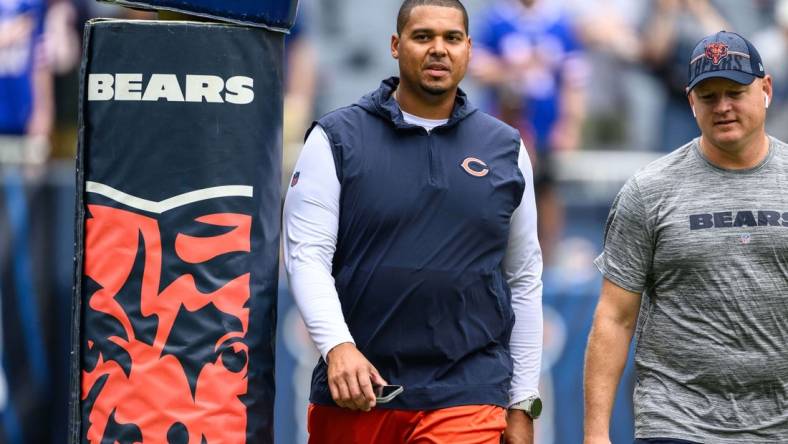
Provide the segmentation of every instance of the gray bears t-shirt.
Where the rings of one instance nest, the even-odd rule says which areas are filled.
[[[595,262],[605,277],[620,287],[643,295],[636,332],[636,383],[634,395],[636,437],[670,437],[705,443],[788,443],[788,145],[772,137],[769,156],[758,166],[748,170],[727,171],[710,164],[700,153],[697,139],[642,169],[626,183],[615,200],[607,222],[604,251]]]

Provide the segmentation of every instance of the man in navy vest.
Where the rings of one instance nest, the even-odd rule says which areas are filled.
[[[465,74],[471,53],[467,12],[458,0],[407,0],[402,4],[391,44],[392,56],[398,60],[400,75],[383,81],[380,88],[348,107],[330,113],[313,124],[293,175],[284,210],[285,262],[292,290],[311,337],[322,355],[313,373],[308,424],[312,443],[499,442],[504,430],[507,442],[533,443],[533,421],[542,409],[538,393],[542,336],[541,291],[542,258],[537,238],[531,166],[517,131],[473,107],[458,86]],[[376,398],[376,387],[401,384],[405,391],[392,399]]]

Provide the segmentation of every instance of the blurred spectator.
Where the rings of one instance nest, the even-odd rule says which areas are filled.
[[[57,75],[65,73],[77,66],[81,56],[81,41],[80,36],[76,29],[76,25],[78,17],[76,8],[70,0],[51,0],[46,16],[44,28],[44,48],[53,73]]]
[[[291,30],[285,41],[285,85],[283,131],[283,194],[287,189],[287,185],[303,144],[304,135],[310,124],[313,117],[317,78],[317,55],[308,32],[304,27],[305,17],[301,8],[295,25]]]
[[[550,263],[552,250],[561,234],[563,226],[563,209],[554,182],[551,166],[553,152],[579,148],[585,111],[584,87],[587,71],[582,50],[567,16],[558,4],[544,0],[498,0],[483,14],[475,34],[475,50],[471,72],[480,83],[488,87],[491,93],[491,110],[502,120],[519,129],[529,151],[534,165],[540,240],[546,264]]]
[[[643,47],[640,27],[650,0],[564,0],[566,7],[572,15],[572,20],[585,47],[591,70],[589,83],[595,86],[588,89],[588,108],[594,111],[589,114],[584,133],[584,146],[603,149],[654,150],[660,137],[660,130],[654,123],[654,116],[660,114],[662,103],[661,84],[643,64]]]
[[[0,5],[0,136],[4,136],[0,142],[0,160],[34,163],[42,163],[48,157],[49,149],[48,138],[52,128],[54,103],[52,77],[43,49],[42,40],[44,17],[46,7],[45,0],[1,0]]]
[[[573,15],[573,20],[578,30],[578,34],[589,50],[594,50],[612,55],[617,59],[632,62],[637,62],[641,60],[642,48],[640,36],[637,27],[642,17],[645,4],[645,0],[565,0],[568,9]]]
[[[727,31],[733,31],[748,38],[773,23],[773,15],[775,0],[711,0],[711,2],[725,19],[730,27]]]
[[[728,28],[727,23],[714,5],[707,0],[652,0],[652,7],[645,25],[642,41],[644,58],[653,68],[665,86],[666,102],[662,114],[662,140],[657,148],[663,151],[671,150],[688,142],[700,134],[688,104],[685,90],[688,80],[686,59],[700,39],[707,35]]]
[[[73,158],[76,152],[77,130],[78,86],[78,69],[81,56],[81,27],[83,21],[75,4],[72,0],[51,0],[45,21],[44,40],[44,47],[54,75],[54,92],[55,96],[54,119],[54,126],[51,139],[52,143],[52,158],[60,157]]]
[[[766,71],[773,77],[774,93],[768,116],[767,125],[769,133],[782,140],[788,139],[788,126],[784,124],[788,121],[788,66],[786,62],[788,58],[788,0],[780,0],[776,6],[774,17],[776,23],[754,36],[753,43],[760,51]]]

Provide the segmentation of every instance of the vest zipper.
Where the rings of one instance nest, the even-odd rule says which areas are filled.
[[[428,175],[428,183],[429,185],[437,187],[439,183],[439,177],[438,177],[440,169],[439,160],[439,156],[434,151],[434,145],[433,140],[432,131],[427,131],[428,151],[428,158],[429,162]]]

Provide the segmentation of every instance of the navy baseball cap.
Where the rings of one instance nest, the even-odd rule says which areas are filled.
[[[763,78],[765,73],[761,57],[753,45],[743,37],[733,32],[721,31],[701,40],[693,50],[689,65],[689,83],[687,89],[688,93],[701,81],[711,78],[725,78],[744,85],[752,83],[756,77]]]

